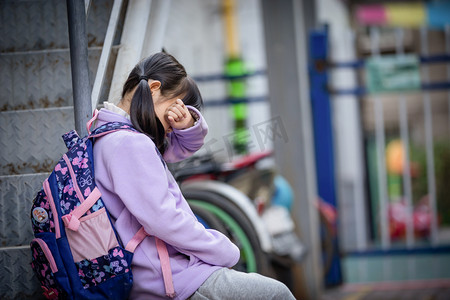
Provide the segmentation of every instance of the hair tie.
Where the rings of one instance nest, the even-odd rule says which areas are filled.
[[[143,80],[148,81],[148,78],[145,76],[140,76],[139,79],[139,81]]]

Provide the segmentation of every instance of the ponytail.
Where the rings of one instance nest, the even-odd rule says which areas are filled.
[[[164,127],[156,115],[156,114],[150,88],[148,82],[145,80],[140,80],[137,86],[137,88],[132,98],[130,109],[130,118],[133,125],[137,130],[145,134],[151,138],[160,152],[164,154],[166,145],[165,140]]]

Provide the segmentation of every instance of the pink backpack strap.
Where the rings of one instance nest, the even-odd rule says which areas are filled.
[[[134,252],[136,248],[148,235],[145,231],[143,226],[140,229],[133,237],[128,243],[125,248],[125,250],[130,251],[128,252],[134,253]]]
[[[101,193],[97,187],[96,187],[83,202],[78,206],[70,213],[61,217],[66,227],[74,231],[77,231],[80,225],[80,223],[79,219],[96,203],[101,196]],[[74,184],[76,183],[75,181]]]
[[[99,111],[96,108],[93,113],[93,117],[86,123],[86,127],[87,127],[88,134],[92,133],[91,132],[90,128],[92,127],[93,122],[97,119]]]
[[[175,293],[173,283],[172,275],[169,257],[166,245],[163,241],[156,237],[155,238],[157,250],[160,260],[163,278],[164,283],[167,297],[174,298],[176,294]],[[126,250],[133,253],[138,245],[149,235],[145,231],[143,226],[133,237],[126,246]]]
[[[175,293],[173,283],[171,268],[170,264],[169,257],[166,245],[163,241],[156,237],[155,238],[158,254],[160,258],[161,268],[165,286],[166,294],[168,297],[173,298],[175,297]]]

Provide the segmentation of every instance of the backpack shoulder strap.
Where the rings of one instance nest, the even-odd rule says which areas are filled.
[[[132,125],[127,123],[121,122],[110,122],[98,127],[89,134],[89,138],[97,138],[113,132],[121,130],[125,130],[137,133],[139,133]]]
[[[98,117],[99,111],[95,108],[93,115],[93,116],[86,124],[87,129],[89,138],[95,138],[100,137],[109,133],[120,130],[126,130],[136,132],[138,132],[131,124],[122,122],[109,122],[99,127],[98,127],[91,131],[91,128]]]
[[[110,133],[121,130],[132,131],[130,132],[140,133],[139,131],[134,128],[131,124],[122,122],[109,122],[97,128],[96,129],[91,132],[90,132],[88,137],[94,139],[94,138],[98,138]],[[161,153],[155,145],[155,149],[164,167],[166,167],[166,164]]]

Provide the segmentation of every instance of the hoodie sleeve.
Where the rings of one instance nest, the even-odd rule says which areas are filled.
[[[168,136],[168,142],[169,144],[163,156],[167,162],[172,163],[180,161],[189,157],[202,147],[204,142],[204,139],[208,131],[208,126],[206,122],[200,112],[195,108],[191,106],[187,106],[187,108],[199,117],[195,125],[189,128],[181,130],[174,129]]]
[[[156,150],[154,143],[145,135],[129,133],[122,134],[115,133],[121,135],[116,139],[117,143],[112,149],[116,149],[109,162],[109,170],[114,190],[131,214],[143,225],[146,232],[159,238],[187,255],[192,255],[209,264],[230,267],[237,263],[240,254],[238,248],[223,234],[215,230],[206,229],[196,218],[192,212],[178,187],[169,184],[166,168]]]

